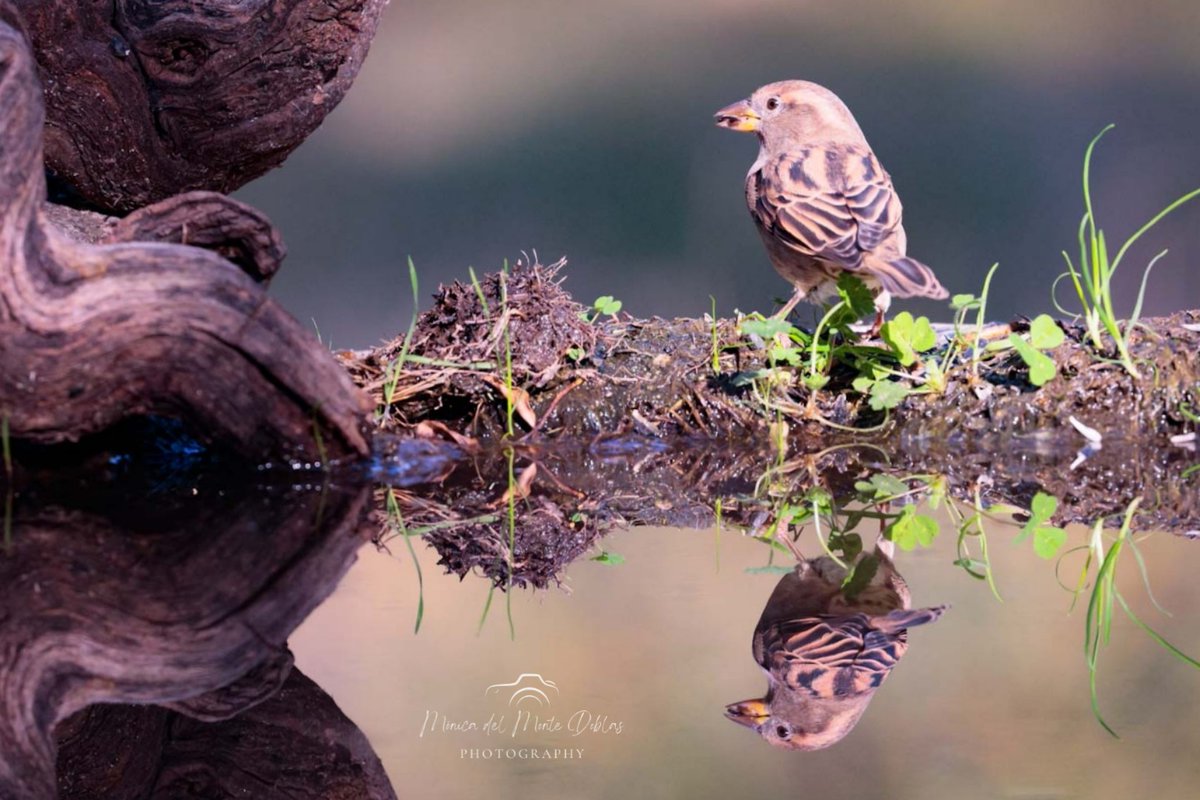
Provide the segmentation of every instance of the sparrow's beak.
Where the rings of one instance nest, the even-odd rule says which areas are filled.
[[[748,100],[743,100],[720,109],[714,116],[718,126],[741,132],[753,132],[759,130],[760,124],[760,116],[752,110]]]
[[[727,705],[725,711],[726,717],[737,723],[750,728],[756,728],[768,719],[769,713],[766,704],[763,699],[753,699]]]

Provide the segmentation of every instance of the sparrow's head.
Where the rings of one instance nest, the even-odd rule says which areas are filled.
[[[873,691],[843,697],[817,698],[786,690],[776,692],[771,690],[765,698],[748,700],[728,705],[725,710],[726,717],[739,724],[754,730],[767,742],[782,749],[809,751],[824,749],[842,740],[855,727],[874,695]]]
[[[815,83],[797,80],[769,84],[758,89],[748,98],[720,109],[715,115],[716,125],[737,131],[757,133],[764,143],[779,142],[862,142],[864,138],[860,128],[846,105],[831,91]]]

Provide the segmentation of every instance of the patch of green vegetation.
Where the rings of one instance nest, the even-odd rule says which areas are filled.
[[[581,317],[589,323],[594,323],[602,316],[609,316],[615,321],[623,306],[622,301],[616,299],[612,296],[606,296],[597,297],[590,310],[581,312]]]
[[[914,319],[910,312],[905,311],[898,314],[889,321],[883,324],[881,330],[881,337],[891,348],[900,364],[905,367],[911,367],[916,363],[920,354],[933,350],[937,343],[937,337],[928,318],[924,316]]]
[[[1109,350],[1104,338],[1106,332],[1115,347],[1118,360],[1130,375],[1136,378],[1140,375],[1128,349],[1128,335],[1139,319],[1148,278],[1153,266],[1168,252],[1164,249],[1151,259],[1143,273],[1141,285],[1131,317],[1122,325],[1115,313],[1112,294],[1112,280],[1122,260],[1132,245],[1168,214],[1200,194],[1200,187],[1183,195],[1168,205],[1125,240],[1114,257],[1110,257],[1106,238],[1097,221],[1091,195],[1090,178],[1091,161],[1096,144],[1114,125],[1108,125],[1090,142],[1085,153],[1083,169],[1083,193],[1085,210],[1078,229],[1079,256],[1076,264],[1066,251],[1061,252],[1069,270],[1055,281],[1055,288],[1062,279],[1069,277],[1076,291],[1083,317],[1089,337],[1097,351],[1103,353]]]
[[[911,373],[898,371],[902,358],[917,345],[923,349],[930,349],[925,330],[932,332],[927,318],[912,319],[910,315],[889,329],[896,341],[902,341],[903,351],[861,343],[853,325],[875,312],[871,292],[859,278],[844,272],[837,283],[838,299],[826,309],[812,334],[792,326],[787,320],[750,315],[739,322],[739,333],[765,348],[767,367],[735,376],[734,385],[753,385],[766,408],[780,410],[781,404],[772,400],[779,390],[786,392],[797,380],[813,394],[828,385],[832,368],[839,363],[850,366],[861,372],[854,389],[867,396],[872,409],[884,410],[896,407],[913,389],[904,383],[893,381],[892,377],[909,382],[916,380]],[[807,416],[816,417],[810,405]],[[821,420],[827,425],[840,427],[827,420]]]
[[[787,572],[791,567],[774,565],[775,552],[790,553],[799,559],[798,539],[808,525],[812,525],[814,538],[824,554],[847,571],[842,589],[850,599],[868,585],[880,565],[875,552],[864,553],[863,537],[856,530],[867,520],[878,521],[882,538],[893,541],[903,549],[910,550],[917,546],[929,546],[939,531],[936,519],[918,512],[916,505],[904,504],[894,511],[890,504],[907,499],[925,491],[924,487],[910,488],[909,482],[881,472],[856,483],[855,495],[838,501],[824,487],[813,487],[801,495],[789,494],[782,480],[774,487],[769,485],[778,475],[763,475],[756,496],[764,493],[771,504],[769,521],[754,532],[753,538],[771,547],[767,565],[747,571],[757,573]]]
[[[956,295],[951,303],[955,311],[954,335],[939,348],[938,337],[929,318],[902,311],[880,328],[881,342],[863,343],[854,325],[875,312],[872,293],[860,279],[846,272],[839,277],[836,301],[826,309],[812,334],[795,327],[785,320],[753,314],[739,320],[739,333],[764,351],[766,367],[734,375],[733,385],[751,385],[764,408],[775,413],[785,409],[835,428],[843,427],[820,417],[814,406],[814,394],[829,385],[833,368],[840,364],[856,372],[850,387],[865,400],[870,409],[885,413],[901,405],[912,394],[940,394],[948,388],[950,371],[960,363],[964,352],[970,351],[971,375],[977,381],[979,363],[987,352],[1016,348],[1031,366],[1031,378],[1040,385],[1054,375],[1054,363],[1041,352],[1056,345],[1051,328],[1061,337],[1062,333],[1050,317],[1039,317],[1029,335],[988,347],[982,346],[988,292],[997,264],[988,271],[981,295]],[[809,406],[801,408],[785,398],[797,383],[809,389]],[[976,312],[974,327],[966,327],[966,316],[972,311]],[[719,364],[714,343],[714,368]]]
[[[1054,320],[1043,313],[1033,320],[1029,334],[1025,337],[1013,333],[1008,336],[1007,345],[1015,350],[1028,367],[1030,383],[1039,387],[1044,385],[1057,375],[1057,367],[1054,361],[1042,352],[1059,346],[1065,339],[1065,335]],[[996,343],[1001,346],[995,349],[1001,349],[1005,343]]]
[[[590,558],[590,560],[607,565],[619,565],[625,562],[625,558],[619,554],[607,551],[603,551],[599,554]]]
[[[984,522],[989,510],[984,506],[980,488],[976,485],[969,514],[965,513],[957,502],[948,495],[947,483],[944,477],[939,476],[926,480],[930,491],[928,502],[931,509],[936,510],[944,503],[948,513],[957,530],[955,566],[962,568],[969,576],[986,582],[992,594],[999,602],[1004,602],[996,585],[991,565]],[[979,554],[977,559],[971,552],[971,542],[978,542]]]
[[[910,551],[919,545],[923,547],[930,547],[939,532],[939,527],[935,519],[929,516],[916,513],[916,507],[912,505],[905,505],[896,519],[889,524],[885,534],[887,538],[894,542],[903,550]]]
[[[1038,491],[1032,501],[1029,516],[1016,540],[1019,544],[1032,536],[1034,549],[1037,555],[1044,559],[1053,559],[1065,543],[1067,538],[1066,530],[1048,524],[1057,510],[1059,500],[1051,495]]]

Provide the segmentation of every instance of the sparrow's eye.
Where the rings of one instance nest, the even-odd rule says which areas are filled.
[[[766,104],[766,108],[771,111],[775,110],[779,107],[780,103],[780,99],[776,97],[772,97],[768,99]]]
[[[779,725],[776,729],[776,733],[779,739],[785,740],[789,738],[791,731],[787,726],[783,725]]]

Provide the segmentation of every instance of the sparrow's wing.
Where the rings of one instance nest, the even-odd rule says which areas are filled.
[[[827,145],[805,147],[772,159],[750,178],[747,187],[758,224],[785,247],[843,271],[870,273],[887,290],[896,296],[944,297],[947,293],[927,266],[898,252],[896,244],[885,246],[901,231],[902,207],[889,176],[869,149],[856,145]]]
[[[760,664],[787,687],[814,697],[831,697],[858,694],[878,687],[907,649],[907,633],[904,629],[885,631],[872,628],[871,618],[863,613],[845,616],[804,618],[776,624],[763,631],[760,648],[756,654],[762,657]]]
[[[900,226],[902,209],[888,176],[870,151],[857,146],[825,147],[811,146],[779,157],[765,164],[758,174],[759,188],[755,211],[759,224],[774,234],[779,241],[802,255],[827,261],[842,269],[853,271],[862,268],[864,254],[877,248]]]

